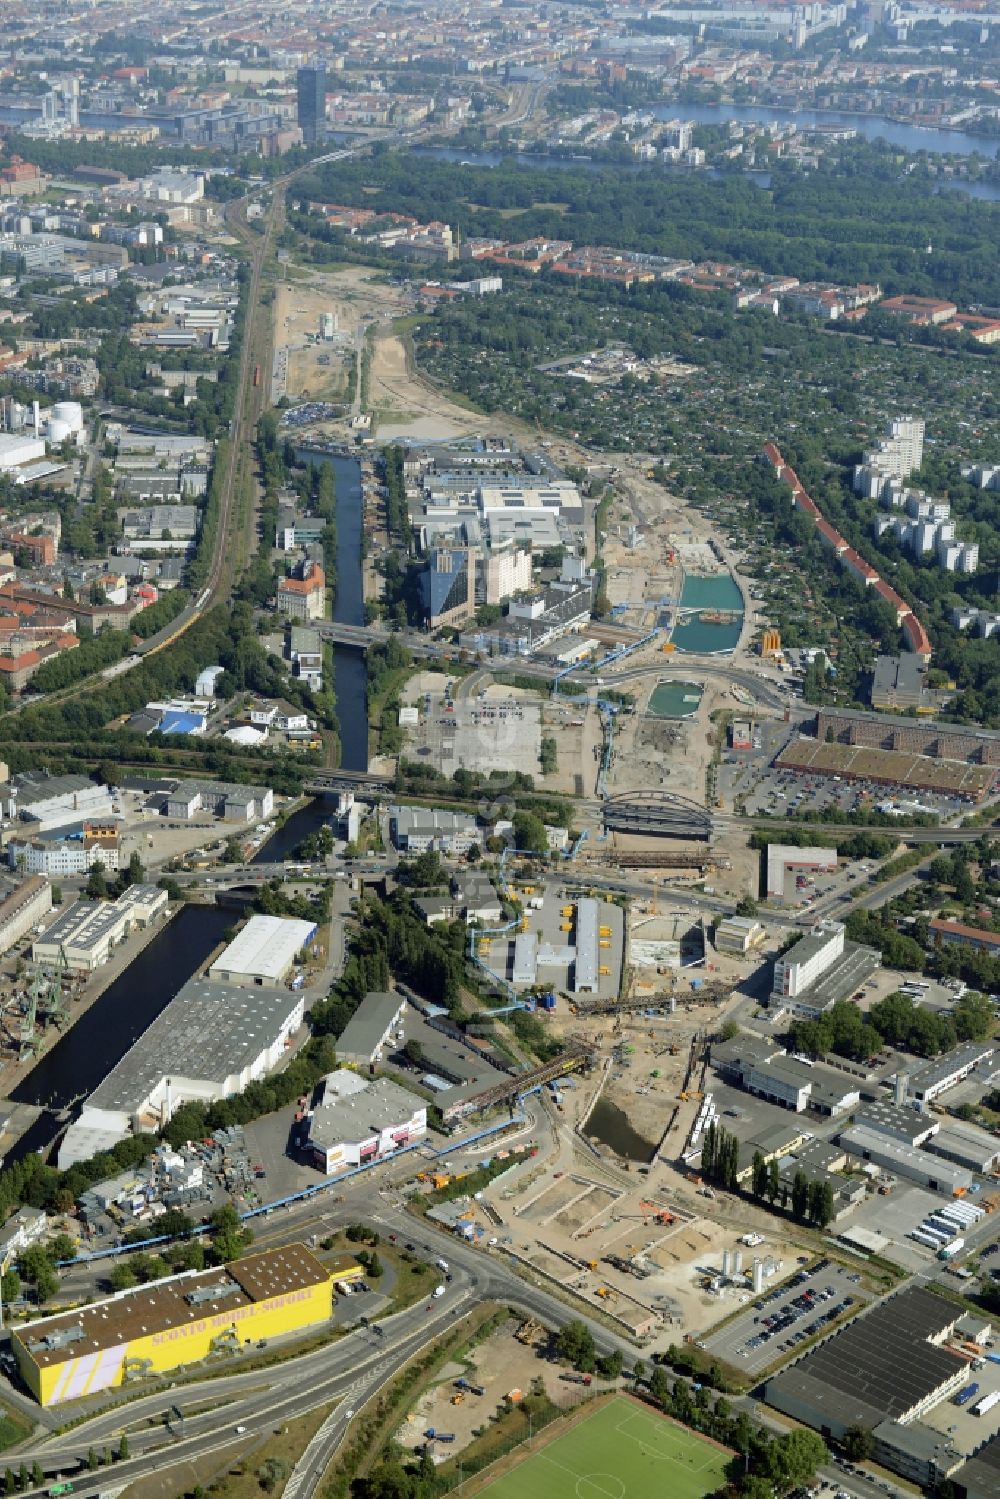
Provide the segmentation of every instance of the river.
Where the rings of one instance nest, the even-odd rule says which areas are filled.
[[[351,457],[327,454],[304,447],[296,451],[296,460],[318,464],[326,461],[334,467],[336,485],[337,546],[336,587],[333,620],[342,624],[364,624],[362,541],[363,503],[360,463]],[[341,768],[368,771],[367,673],[363,651],[334,645],[335,691],[341,743]],[[277,862],[291,854],[302,839],[329,822],[335,804],[332,797],[320,797],[306,803],[262,846],[252,863]]]
[[[978,155],[995,158],[1000,154],[1000,138],[976,135],[958,130],[918,126],[871,115],[838,111],[796,110],[753,104],[676,104],[652,105],[649,111],[658,118],[691,120],[699,124],[724,124],[728,122],[794,124],[801,131],[839,129],[850,129],[869,141],[883,140],[910,153],[927,152],[955,155]]]
[[[12,1101],[41,1107],[47,1110],[4,1158],[6,1164],[52,1142],[61,1127],[55,1114],[94,1090],[222,940],[225,932],[238,919],[233,913],[211,905],[186,904],[152,939],[141,952],[39,1060],[11,1094]]]
[[[772,175],[770,171],[753,169],[742,171],[735,167],[724,171],[712,167],[692,168],[658,163],[622,163],[583,156],[577,158],[559,155],[466,150],[444,147],[413,147],[414,154],[475,166],[495,167],[512,162],[519,166],[550,170],[579,170],[633,175],[655,171],[668,175],[686,176],[699,175],[714,180],[744,175],[764,190],[771,185]],[[1000,142],[949,131],[926,131],[910,126],[897,126],[871,117],[840,116],[869,139],[887,138],[879,127],[895,128],[921,138],[930,135],[953,142],[948,148],[952,153],[967,154],[978,148],[984,155],[997,156]],[[931,190],[941,192],[963,192],[976,199],[1000,203],[1000,183],[950,179],[937,182]],[[717,123],[739,116],[729,112],[730,106],[679,106],[674,110],[658,109],[663,117],[698,118],[699,112],[718,111],[702,123]],[[772,110],[766,113],[804,124],[803,116]],[[912,149],[943,150],[947,148],[924,142]],[[827,116],[813,112],[812,118],[822,122]],[[754,106],[745,106],[749,118],[754,117]]]

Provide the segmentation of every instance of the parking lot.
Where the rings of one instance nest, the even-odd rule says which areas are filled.
[[[794,743],[797,736],[788,734],[787,725],[759,725],[761,732],[761,751],[728,752],[720,769],[720,786],[730,788],[732,796],[739,798],[747,815],[777,814],[782,816],[834,810],[846,813],[864,808],[891,807],[899,814],[928,813],[946,819],[968,810],[968,802],[960,797],[900,786],[881,785],[873,781],[843,779],[837,776],[777,767],[770,763],[787,744]]]
[[[886,1253],[891,1260],[908,1271],[927,1270],[932,1265],[938,1270],[934,1251],[909,1238],[925,1217],[933,1213],[947,1201],[941,1195],[918,1186],[898,1180],[889,1196],[873,1196],[861,1205],[850,1221],[851,1228],[863,1228],[884,1236],[893,1242]]]
[[[860,1282],[860,1274],[822,1258],[812,1266],[804,1265],[787,1281],[756,1298],[741,1315],[701,1342],[706,1351],[750,1373],[757,1373],[780,1358],[786,1358],[808,1341],[831,1329],[836,1320],[857,1312],[870,1298]]]

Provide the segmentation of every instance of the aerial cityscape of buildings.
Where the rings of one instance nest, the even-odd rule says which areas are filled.
[[[689,1498],[998,1499],[1000,1484],[1000,579],[997,236],[1000,18],[989,6],[898,1],[369,8],[304,1],[30,6],[11,0],[0,50],[0,1393],[8,1491],[99,1499],[152,1484],[416,1499],[457,1491],[646,1499],[679,1484]]]

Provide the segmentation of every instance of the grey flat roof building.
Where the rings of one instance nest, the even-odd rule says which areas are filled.
[[[303,996],[283,990],[259,988],[242,989],[193,978],[179,992],[87,1100],[85,1108],[134,1115],[142,1110],[163,1079],[173,1079],[179,1096],[193,1096],[182,1084],[191,1079],[222,1090],[249,1068],[257,1072],[279,1059],[284,1038],[302,1014]],[[221,1096],[206,1085],[204,1096]]]
[[[845,939],[842,956],[819,977],[817,981],[794,998],[786,1001],[790,1008],[803,1015],[818,1015],[849,996],[862,985],[873,972],[881,966],[881,955],[877,950]],[[783,1001],[773,996],[771,1002],[776,1006]],[[799,947],[794,952],[799,957]]]
[[[921,657],[911,652],[905,652],[898,656],[878,655],[875,661],[871,691],[871,703],[878,708],[903,708],[923,706],[926,684],[926,665]]]
[[[515,938],[512,980],[515,985],[531,985],[536,982],[538,941],[536,932],[531,931],[518,932]]]
[[[598,941],[598,901],[591,897],[583,897],[576,902],[576,927],[575,942],[576,952],[573,987],[575,993],[597,993],[599,980],[598,965],[599,946]]]
[[[839,1138],[841,1143],[850,1153],[944,1195],[951,1196],[960,1191],[967,1191],[972,1184],[972,1172],[925,1150],[915,1149],[886,1135],[860,1125],[855,1125],[843,1131]]]
[[[911,1287],[890,1296],[767,1382],[765,1397],[769,1404],[823,1432],[839,1438],[852,1423],[874,1428],[887,1419],[904,1422],[915,1419],[967,1381],[969,1367],[939,1345],[958,1320],[962,1310],[922,1287]]]
[[[958,1482],[964,1487],[968,1499],[995,1499],[1000,1492],[1000,1434],[977,1452],[957,1473]]]
[[[951,1051],[940,1058],[926,1063],[911,1074],[909,1088],[912,1096],[918,1100],[929,1101],[970,1074],[977,1066],[993,1057],[995,1048],[991,1042],[970,1042]]]
[[[1000,1156],[1000,1139],[984,1130],[962,1123],[950,1121],[927,1142],[928,1151],[958,1165],[978,1173],[986,1174],[993,1171]]]
[[[342,1061],[365,1067],[376,1061],[389,1035],[405,1008],[405,1001],[399,993],[373,991],[366,995],[336,1042],[337,1056]]]
[[[871,1130],[912,1147],[918,1146],[939,1130],[941,1124],[932,1116],[919,1113],[912,1108],[901,1107],[882,1098],[866,1102],[856,1111],[853,1122],[858,1126]]]

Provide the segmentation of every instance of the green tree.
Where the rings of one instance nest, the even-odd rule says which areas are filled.
[[[761,1473],[782,1493],[790,1489],[810,1482],[818,1468],[827,1461],[829,1454],[826,1445],[817,1433],[805,1429],[798,1429],[772,1439],[761,1458]]]
[[[578,1319],[572,1319],[563,1326],[556,1335],[555,1348],[558,1355],[582,1372],[594,1372],[596,1365],[596,1349],[593,1336],[585,1323]]]
[[[50,1260],[57,1262],[76,1259],[77,1244],[69,1234],[62,1232],[53,1237],[46,1246]]]
[[[22,1278],[33,1285],[39,1302],[43,1302],[55,1294],[59,1284],[57,1276],[47,1253],[41,1246],[31,1246],[22,1253],[19,1262],[19,1270]]]
[[[754,1197],[763,1198],[767,1190],[768,1178],[767,1166],[763,1154],[760,1150],[756,1150],[753,1154],[751,1176],[751,1190]]]
[[[131,1288],[138,1284],[138,1278],[132,1265],[127,1260],[121,1260],[114,1265],[109,1277],[109,1283],[113,1291],[117,1292]]]
[[[649,1380],[649,1392],[652,1399],[663,1409],[669,1401],[671,1386],[671,1382],[662,1365],[656,1364],[652,1369]]]
[[[547,838],[543,822],[536,814],[523,810],[517,810],[511,818],[516,849],[534,853],[547,853]]]
[[[239,1258],[244,1251],[253,1241],[252,1231],[241,1223],[236,1208],[227,1204],[215,1210],[210,1217],[213,1253],[218,1262],[225,1263]]]
[[[87,1468],[94,1472],[99,1466],[99,1459],[95,1448],[91,1446],[88,1451],[87,1458]]]
[[[803,1171],[799,1168],[794,1175],[792,1185],[791,1204],[793,1217],[798,1221],[803,1222],[807,1215],[809,1204],[809,1182]]]
[[[128,1459],[130,1454],[128,1439],[126,1434],[123,1430],[120,1439],[117,1454],[118,1460],[124,1461]]]
[[[871,1429],[861,1424],[855,1424],[847,1427],[842,1440],[842,1444],[845,1455],[853,1462],[860,1462],[873,1458],[875,1444],[873,1433]]]

